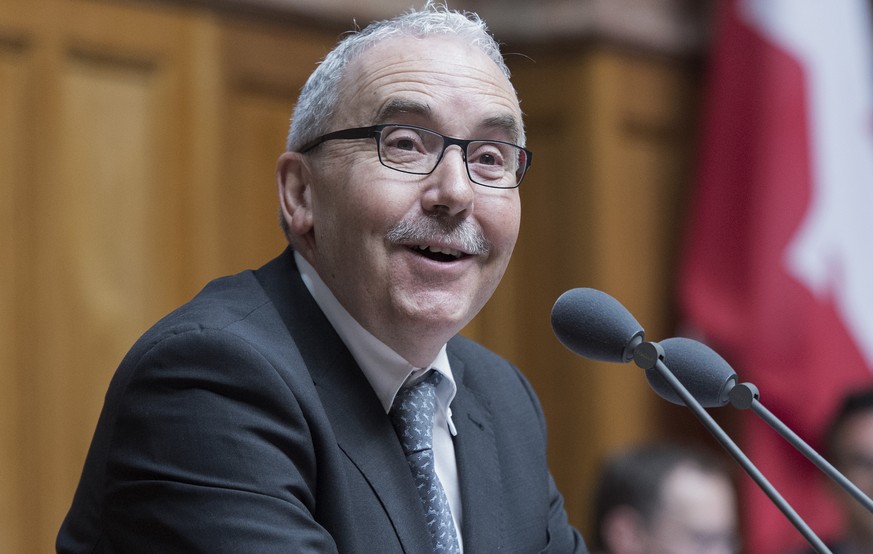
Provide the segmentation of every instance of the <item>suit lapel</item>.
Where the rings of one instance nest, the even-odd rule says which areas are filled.
[[[368,482],[392,521],[405,551],[410,552],[422,552],[431,549],[431,544],[415,483],[391,422],[359,368],[343,348],[348,360],[331,359],[327,356],[315,366],[319,369],[313,373],[317,389],[336,435],[339,446]]]
[[[293,251],[289,249],[278,258],[260,270],[258,277],[295,340],[306,366],[310,373],[336,437],[338,445],[367,481],[391,520],[404,550],[408,552],[424,552],[432,548],[421,504],[412,475],[393,427],[365,376],[302,282],[293,259]]]
[[[465,385],[464,377],[466,369],[464,362],[450,353],[450,362],[458,387],[458,391],[452,403],[452,416],[458,432],[455,438],[455,447],[462,500],[463,519],[462,530],[465,552],[483,552],[492,550],[500,543],[501,529],[500,511],[493,504],[493,499],[501,497],[499,489],[501,480],[500,467],[491,414],[487,404]]]

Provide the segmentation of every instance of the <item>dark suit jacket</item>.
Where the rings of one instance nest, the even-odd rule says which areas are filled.
[[[113,377],[74,501],[56,542],[60,552],[338,552],[422,553],[431,548],[427,528],[412,477],[390,421],[360,369],[306,289],[289,250],[260,269],[213,281],[195,298],[160,321],[133,346]],[[449,342],[448,353],[459,388],[451,407],[458,432],[455,442],[463,509],[462,533],[466,552],[585,552],[580,535],[568,525],[562,501],[547,470],[545,425],[541,408],[527,381],[514,366],[473,342],[459,337]]]

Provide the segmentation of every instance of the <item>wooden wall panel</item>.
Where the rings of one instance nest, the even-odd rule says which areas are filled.
[[[182,104],[180,54],[185,33],[180,18],[159,11],[144,11],[98,2],[62,2],[53,5],[53,16],[29,22],[37,55],[33,108],[24,115],[35,137],[27,145],[34,167],[21,208],[28,216],[26,259],[16,260],[28,281],[16,284],[16,296],[27,312],[20,338],[20,371],[27,379],[19,388],[26,435],[21,455],[26,492],[19,491],[20,510],[14,523],[29,539],[22,551],[49,552],[61,520],[69,505],[111,374],[131,342],[153,321],[183,297],[179,281],[182,237],[180,223],[185,207],[172,196],[181,186]]]
[[[21,445],[26,436],[25,405],[21,393],[26,378],[22,366],[20,342],[22,335],[19,323],[26,309],[19,297],[23,279],[28,278],[23,269],[27,260],[26,236],[22,227],[26,224],[27,214],[24,208],[30,155],[28,148],[30,134],[28,125],[29,97],[34,91],[32,46],[26,37],[7,28],[0,32],[0,144],[0,552],[19,552],[23,548],[25,537],[17,519],[22,507],[19,501],[25,492],[23,481],[24,462],[21,457]]]
[[[224,175],[220,210],[222,246],[222,256],[228,273],[258,267],[281,251],[287,242],[279,229],[277,191],[274,169],[277,157],[281,154],[288,125],[292,95],[285,94],[275,95],[255,90],[232,90],[228,117],[234,132],[228,135],[229,156],[224,160],[228,170]]]
[[[683,212],[685,183],[693,134],[693,119],[688,107],[694,104],[694,80],[688,69],[667,60],[617,53],[604,52],[594,58],[591,73],[591,89],[598,109],[594,113],[593,125],[599,140],[594,142],[597,178],[601,185],[596,199],[603,225],[596,255],[603,272],[603,283],[621,291],[624,301],[645,327],[650,338],[656,341],[664,338],[672,323],[670,316],[671,280],[676,247],[674,238],[681,225],[679,217]]]
[[[167,176],[153,124],[161,119],[154,108],[166,100],[156,91],[157,71],[148,64],[132,65],[114,60],[101,60],[77,53],[68,58],[60,73],[60,104],[57,134],[59,143],[51,165],[56,178],[50,181],[42,205],[53,222],[44,230],[54,248],[44,254],[46,295],[41,303],[52,345],[44,351],[41,365],[60,394],[75,399],[75,403],[62,402],[58,406],[66,416],[57,418],[57,438],[63,450],[83,460],[82,444],[87,444],[102,403],[103,392],[115,366],[132,341],[168,302],[168,293],[154,268],[174,261],[168,256],[162,260],[154,243],[163,233],[162,227],[173,222],[159,212],[172,208],[172,201],[161,188]],[[65,483],[74,475],[64,473]]]
[[[227,127],[222,146],[222,174],[219,182],[222,190],[220,204],[221,273],[228,273],[258,267],[281,251],[287,243],[279,228],[278,217],[278,196],[275,175],[275,163],[284,149],[293,107],[299,90],[316,64],[334,44],[333,35],[303,29],[256,26],[242,22],[227,25],[223,30],[222,40],[223,84],[225,107],[223,111]]]

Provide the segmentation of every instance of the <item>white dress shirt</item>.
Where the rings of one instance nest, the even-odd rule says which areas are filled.
[[[433,445],[436,473],[447,495],[460,545],[463,552],[460,529],[462,515],[455,453],[452,438],[457,433],[452,420],[450,405],[457,389],[444,344],[434,361],[423,369],[415,367],[361,326],[342,306],[309,262],[298,253],[294,252],[295,259],[304,283],[323,312],[341,338],[360,367],[376,394],[387,414],[391,409],[396,394],[403,385],[417,379],[431,368],[439,372],[443,377],[436,392],[438,407],[434,418]]]

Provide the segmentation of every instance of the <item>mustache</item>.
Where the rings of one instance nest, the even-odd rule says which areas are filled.
[[[388,241],[393,243],[410,244],[448,243],[468,254],[475,255],[487,255],[491,250],[492,244],[484,235],[480,227],[467,219],[451,218],[438,215],[413,218],[408,218],[396,224],[389,229],[385,236]]]

